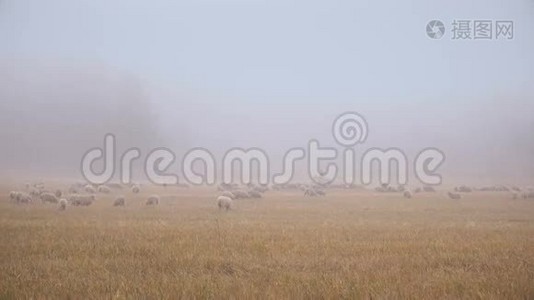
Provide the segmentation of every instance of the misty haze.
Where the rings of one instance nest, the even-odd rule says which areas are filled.
[[[297,299],[352,298],[534,298],[534,28],[534,1],[411,1],[407,2],[214,0],[192,1],[70,1],[0,0],[0,274],[0,298],[239,298]],[[252,164],[251,182],[243,182],[242,164],[235,164],[230,182],[223,182],[224,156],[232,149],[259,149],[268,156],[269,183],[260,182],[259,164]],[[106,182],[92,182],[83,169],[85,155],[94,148],[104,149],[107,134],[115,136],[115,171]],[[407,159],[407,182],[401,182],[400,164],[391,164],[391,182],[380,182],[379,171],[386,161],[373,161],[371,183],[364,185],[365,155],[371,149],[400,151]],[[184,172],[184,157],[194,149],[204,149],[214,157],[214,182],[192,183]],[[335,137],[335,119],[352,111],[365,119],[365,139],[347,147]],[[167,149],[176,156],[168,168],[155,173],[175,175],[179,182],[159,183],[147,173],[146,159],[154,149]],[[440,178],[439,183],[426,182],[415,166],[418,155],[427,148],[444,156],[434,171],[427,161],[423,170]],[[310,174],[309,142],[337,150],[337,158],[320,161],[318,174]],[[131,181],[122,181],[121,155],[134,148],[141,153],[131,164]],[[349,149],[354,152],[354,179],[350,182],[343,177],[343,153]],[[299,148],[307,152],[292,165],[285,161],[288,150]],[[191,171],[206,180],[210,169],[197,160]],[[272,178],[292,168],[294,174],[288,182],[276,183]],[[334,180],[327,180],[328,165],[336,165],[338,172]],[[98,173],[106,168],[103,158],[90,165]]]

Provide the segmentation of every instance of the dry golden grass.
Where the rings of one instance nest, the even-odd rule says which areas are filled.
[[[332,191],[324,198],[304,198],[301,193],[269,192],[262,200],[237,200],[233,211],[227,213],[216,210],[214,189],[179,189],[154,187],[137,195],[126,192],[128,206],[121,208],[110,207],[114,196],[102,196],[90,207],[69,207],[62,213],[50,204],[17,205],[8,201],[8,187],[3,187],[0,202],[0,298],[227,298],[252,299],[427,298],[472,298],[519,299],[534,298],[534,201],[512,200],[506,193],[476,193],[458,201],[448,200],[442,193],[418,195],[410,201],[398,195],[376,195],[370,192]],[[158,207],[146,207],[143,202],[150,193],[159,193],[163,199]]]

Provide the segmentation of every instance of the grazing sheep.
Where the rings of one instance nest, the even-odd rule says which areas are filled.
[[[496,191],[507,192],[511,191],[509,190],[511,189],[505,186],[497,186]]]
[[[319,189],[315,189],[316,194],[319,196],[326,196],[326,194],[324,190]]]
[[[40,195],[41,193],[41,191],[39,189],[35,188],[31,188],[29,193],[31,196],[35,196],[36,197]]]
[[[136,194],[139,193],[140,189],[137,185],[133,185],[131,189],[132,192]]]
[[[385,188],[381,186],[379,187],[377,187],[374,189],[376,193],[377,192],[382,193],[387,191],[387,188]]]
[[[92,204],[96,199],[95,195],[79,195],[75,194],[77,195],[71,195],[68,200],[72,205],[77,206],[88,206]]]
[[[319,196],[316,190],[315,190],[311,188],[308,188],[304,191],[304,195],[307,196],[314,197]]]
[[[100,185],[99,187],[98,185],[97,191],[100,193],[106,193],[106,194],[111,192],[111,189],[108,187],[104,185]]]
[[[502,185],[494,185],[496,186],[484,187],[479,190],[482,191],[499,192],[509,192],[510,190],[511,189],[507,187]]]
[[[41,201],[45,203],[47,202],[56,204],[59,201],[55,194],[48,192],[44,192],[46,193],[42,193],[40,196]]]
[[[66,209],[67,205],[67,200],[63,198],[59,200],[58,205],[58,210],[63,211]]]
[[[94,194],[96,192],[94,187],[91,185],[86,185],[84,188],[85,192],[92,194]]]
[[[289,184],[289,183],[287,184],[276,184],[272,186],[272,189],[276,191],[281,190],[302,190],[302,185],[297,183],[293,183]]]
[[[264,192],[268,191],[268,187],[262,186],[257,186],[255,187],[251,190],[259,193],[266,193]]]
[[[398,192],[399,191],[395,188],[391,186],[388,186],[387,188],[387,192],[392,193]]]
[[[520,188],[516,186],[512,186],[511,189],[512,191],[517,192],[521,192],[521,189]]]
[[[449,198],[454,200],[458,200],[462,198],[461,194],[458,193],[448,192],[448,196]]]
[[[124,196],[121,196],[117,197],[114,201],[113,206],[117,207],[118,206],[125,206],[125,198]]]
[[[463,185],[462,185],[458,187],[455,187],[455,191],[458,192],[465,193],[469,193],[473,191],[473,189],[467,186]]]
[[[235,190],[233,193],[235,197],[234,199],[246,199],[250,197],[248,193],[244,191],[239,190]]]
[[[261,193],[258,192],[254,190],[248,192],[249,197],[254,198],[262,198],[262,197]]]
[[[381,193],[391,193],[400,192],[401,189],[405,189],[404,188],[403,186],[400,186],[397,188],[390,186],[388,185],[390,184],[384,183],[386,184],[381,184],[381,186],[375,188],[375,191]]]
[[[217,204],[219,209],[224,209],[227,211],[231,209],[232,205],[232,199],[228,197],[224,196],[219,196],[217,199]]]
[[[57,189],[55,193],[55,195],[58,199],[59,198],[62,196],[62,191],[58,189]]]
[[[16,201],[17,203],[28,204],[34,201],[31,195],[24,193],[19,193],[17,196]]]
[[[35,185],[34,183],[34,188],[39,191],[39,193],[44,191],[45,187],[43,183],[36,183]]]
[[[149,196],[146,202],[146,205],[158,205],[160,201],[160,197],[157,195],[153,195]]]
[[[221,196],[223,196],[233,199],[234,199],[237,197],[234,195],[235,194],[229,191],[225,191],[221,193]]]
[[[74,186],[70,186],[68,190],[68,193],[71,194],[76,194],[78,193],[78,189],[77,187],[73,185]]]
[[[231,191],[237,189],[238,186],[234,184],[221,183],[218,187],[218,190],[221,191]]]
[[[17,201],[18,197],[22,194],[20,193],[22,192],[12,191],[10,193],[10,199],[13,201]]]
[[[409,190],[405,190],[403,194],[404,198],[411,199],[413,196],[412,192]]]

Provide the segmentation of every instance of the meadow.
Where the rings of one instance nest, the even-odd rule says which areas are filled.
[[[479,192],[466,194],[461,200],[449,200],[443,191],[416,194],[413,199],[404,199],[401,194],[381,194],[365,190],[328,190],[325,197],[304,197],[301,191],[269,191],[260,199],[235,200],[231,211],[218,210],[215,201],[218,192],[213,188],[143,187],[138,195],[122,190],[127,202],[125,207],[112,207],[115,194],[98,195],[95,203],[88,207],[69,206],[60,212],[54,204],[16,204],[9,200],[10,186],[1,186],[0,194],[0,298],[62,299],[66,298],[127,299],[135,298],[154,299],[355,299],[386,298],[459,299],[534,299],[534,200],[512,200],[508,192]],[[144,203],[149,194],[159,194],[162,200],[158,206],[148,207]]]

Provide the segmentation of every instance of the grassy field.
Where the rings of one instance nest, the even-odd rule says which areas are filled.
[[[304,198],[300,192],[268,192],[262,200],[237,200],[232,211],[224,212],[216,210],[214,189],[193,188],[187,189],[153,187],[134,196],[126,191],[127,207],[112,208],[113,195],[99,196],[97,202],[89,207],[69,207],[62,213],[52,204],[19,205],[9,202],[8,195],[9,187],[2,187],[0,200],[0,298],[224,298],[253,299],[434,298],[534,299],[534,201],[512,200],[507,193],[473,193],[458,201],[449,200],[441,191],[435,194],[417,194],[414,199],[405,199],[396,194],[379,194],[363,191],[333,190],[325,198]],[[158,207],[145,207],[146,196],[153,193],[161,194],[162,200]]]

